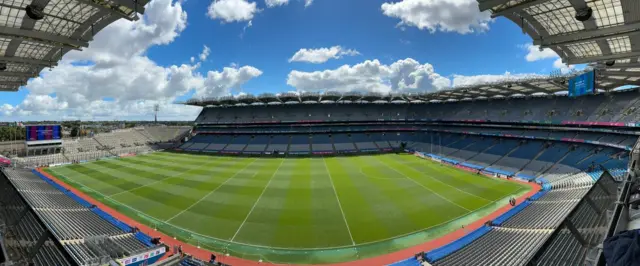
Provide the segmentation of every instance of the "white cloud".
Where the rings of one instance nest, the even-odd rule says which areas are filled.
[[[289,3],[289,0],[265,0],[265,2],[266,6],[270,8],[279,6],[286,5]]]
[[[385,65],[376,60],[368,60],[362,63],[351,66],[349,65],[344,65],[336,69],[311,72],[291,71],[288,76],[287,84],[299,90],[304,91],[370,91],[384,93],[395,91],[402,91],[406,92],[415,91],[433,91],[445,88],[450,85],[450,80],[436,73],[431,64],[421,64],[412,58],[408,58],[403,60],[399,60],[390,65]]]
[[[151,46],[171,43],[186,27],[187,14],[183,11],[180,3],[169,0],[153,0],[148,5],[143,19],[136,21],[119,20],[98,33],[89,48],[81,52],[74,51],[67,54],[53,71],[43,71],[40,77],[31,79],[25,88],[29,93],[21,103],[14,106],[7,104],[0,106],[0,115],[4,115],[3,120],[49,119],[53,120],[68,119],[152,119],[154,104],[161,105],[161,119],[170,120],[194,120],[201,108],[173,104],[178,97],[195,93],[202,96],[219,96],[243,84],[261,72],[250,66],[225,69],[221,72],[210,71],[206,77],[198,72],[200,63],[195,64],[196,58],[190,58],[190,64],[166,66],[160,66],[146,56],[146,52]],[[199,57],[202,61],[211,53],[206,45]]]
[[[384,3],[381,7],[384,15],[391,17],[400,19],[398,26],[414,26],[422,30],[426,29],[433,33],[437,31],[450,32],[457,32],[463,34],[478,32],[483,32],[489,29],[489,25],[491,18],[489,12],[480,12],[478,8],[478,4],[476,0],[403,0],[403,1],[392,3]]]
[[[225,67],[222,72],[214,71],[209,71],[204,82],[204,86],[196,89],[195,97],[221,96],[230,94],[233,89],[238,89],[247,82],[252,79],[261,76],[263,72],[255,67],[249,66],[243,66],[241,67],[233,66],[231,67]]]
[[[459,86],[467,86],[479,84],[483,84],[496,82],[508,80],[516,80],[529,78],[536,77],[543,77],[543,75],[535,74],[511,74],[510,72],[506,72],[501,75],[490,75],[492,74],[482,75],[467,76],[461,75],[453,75],[453,79],[452,86],[456,87]]]
[[[205,61],[208,57],[209,56],[211,51],[209,47],[205,45],[204,46],[202,53],[199,56],[200,61]]]
[[[538,45],[528,44],[523,47],[528,51],[528,52],[525,58],[528,62],[532,62],[545,59],[552,58],[557,58],[558,56],[554,51],[548,48],[540,49]]]
[[[255,2],[249,2],[246,0],[213,0],[208,9],[208,16],[213,19],[219,19],[226,23],[235,22],[247,21],[252,20],[255,14],[260,11],[257,7]]]
[[[315,0],[305,0],[305,7],[306,7],[310,6],[313,2]]]
[[[326,62],[330,59],[338,59],[344,56],[355,56],[361,54],[357,51],[352,49],[345,49],[340,46],[334,46],[329,48],[309,49],[301,49],[294,54],[289,60],[289,62],[304,62],[313,63],[317,64]]]
[[[575,68],[573,65],[569,66],[562,62],[562,59],[559,58],[555,60],[553,64],[553,67],[560,70],[560,72],[564,74],[568,73]]]

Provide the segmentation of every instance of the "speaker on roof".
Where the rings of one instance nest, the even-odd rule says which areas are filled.
[[[608,60],[610,61],[606,61],[605,64],[607,66],[613,66],[615,64],[615,60]]]
[[[26,13],[29,17],[30,18],[34,20],[40,20],[44,18],[44,13],[43,8],[33,4],[29,4],[26,8],[25,7]]]
[[[591,7],[584,7],[586,8],[582,8],[576,11],[576,15],[575,16],[576,20],[583,22],[586,21],[592,17],[592,13],[593,11]]]

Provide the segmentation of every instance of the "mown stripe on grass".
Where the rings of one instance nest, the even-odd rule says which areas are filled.
[[[279,160],[270,160],[270,163],[255,168],[249,167],[237,169],[236,174],[225,183],[216,188],[209,194],[195,202],[191,201],[193,205],[182,213],[171,220],[171,223],[192,230],[216,237],[229,240],[237,230],[244,219],[266,185],[275,170],[281,161]]]
[[[382,206],[391,206],[381,195],[365,190],[359,188],[367,186],[360,183],[366,181],[353,177],[349,169],[358,168],[358,162],[350,160],[350,162],[345,164],[338,158],[326,158],[327,167],[330,172],[339,198],[340,198],[345,217],[349,223],[354,242],[358,243],[367,242],[373,239],[378,239],[392,234],[393,225],[385,224],[388,220],[384,219],[385,216],[396,216],[392,213],[382,213],[377,210]],[[395,212],[397,211],[389,207],[388,210]]]
[[[196,201],[208,193],[212,189],[222,184],[210,183],[201,183],[202,188],[195,190],[184,186],[188,179],[181,176],[169,178],[163,182],[133,190],[129,193],[117,195],[115,198],[119,201],[123,202],[136,208],[140,205],[144,206],[145,202],[150,201],[162,204],[170,208],[163,209],[154,208],[152,216],[164,220],[182,212],[189,207]],[[216,168],[219,161],[212,160],[202,168],[196,170],[202,170],[208,168]],[[225,181],[234,175],[230,172],[222,177]],[[138,201],[139,198],[143,198],[148,201]],[[237,162],[239,165],[243,162]],[[190,193],[184,193],[188,191]]]
[[[420,186],[396,172],[391,172],[392,177],[382,174],[390,171],[380,171],[380,175],[369,176],[374,173],[364,174],[361,170],[354,173],[354,175],[362,177],[359,183],[364,184],[372,184],[367,188],[362,188],[375,195],[386,197],[380,201],[389,205],[385,208],[377,202],[371,202],[378,213],[385,213],[386,215],[379,219],[387,220],[387,224],[391,226],[389,230],[392,233],[386,238],[404,234],[420,230],[468,213],[468,211],[461,208],[442,198],[438,195],[430,191],[426,191]],[[366,158],[356,158],[362,167],[377,167],[374,169],[383,169],[388,166]]]
[[[418,183],[423,185],[426,189],[439,195],[457,205],[460,207],[466,208],[468,211],[477,209],[486,205],[491,202],[491,201],[473,196],[468,193],[462,191],[451,185],[433,178],[429,174],[418,171],[405,165],[391,159],[387,155],[386,157],[380,156],[375,156],[374,158],[378,161],[397,171],[406,177],[413,180]]]

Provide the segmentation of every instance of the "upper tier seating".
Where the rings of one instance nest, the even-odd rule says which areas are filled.
[[[360,121],[414,119],[473,120],[510,121],[562,121],[566,120],[573,121],[634,122],[640,121],[640,109],[633,104],[639,100],[640,96],[635,90],[610,93],[609,97],[603,94],[585,96],[572,99],[565,96],[558,96],[550,99],[546,97],[495,99],[484,101],[440,103],[398,105],[400,104],[388,104],[382,109],[379,104],[360,104],[356,105],[342,104],[333,105],[329,108],[323,104],[304,104],[230,107],[220,108],[205,108],[196,119],[196,123],[242,123],[276,121]]]

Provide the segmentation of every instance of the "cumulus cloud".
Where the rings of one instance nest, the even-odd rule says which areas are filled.
[[[231,93],[233,89],[238,89],[247,82],[252,79],[260,76],[263,72],[255,67],[249,66],[237,67],[236,65],[231,67],[225,67],[222,72],[214,71],[209,71],[202,87],[198,88],[195,95],[197,97],[218,96],[227,95]]]
[[[561,73],[565,74],[570,72],[576,68],[572,65],[569,66],[562,62],[562,59],[558,58],[554,61],[553,66],[555,69],[559,69]]]
[[[296,52],[289,60],[289,62],[305,62],[318,64],[323,63],[331,59],[338,59],[344,56],[355,56],[360,54],[357,50],[349,49],[345,49],[340,46],[334,46],[329,48],[307,49],[303,48]]]
[[[208,56],[209,56],[211,51],[209,47],[205,45],[204,46],[203,50],[199,56],[200,61],[202,61],[206,60]]]
[[[465,34],[476,32],[483,32],[489,29],[491,18],[489,12],[480,12],[478,8],[478,4],[476,0],[404,0],[399,2],[382,4],[381,8],[384,15],[391,17],[400,19],[398,27],[409,26],[413,26],[423,30],[427,30],[433,33],[437,31],[450,32],[455,32]]]
[[[200,62],[195,63],[196,58],[190,57],[190,64],[174,65],[166,67],[160,66],[146,56],[146,51],[152,46],[171,43],[186,27],[187,14],[183,11],[180,3],[169,0],[153,0],[148,5],[143,19],[136,21],[119,20],[98,33],[89,48],[81,52],[73,51],[67,54],[53,71],[42,71],[41,76],[30,80],[25,88],[29,93],[22,102],[14,106],[7,104],[0,106],[0,114],[4,115],[4,120],[17,119],[143,119],[150,118],[155,104],[161,105],[161,118],[175,120],[194,120],[200,108],[173,104],[177,98],[193,93],[202,96],[221,96],[215,95],[238,87],[255,75],[247,75],[243,69],[252,69],[254,74],[256,69],[249,66],[225,69],[221,72],[209,72],[206,77],[199,73]],[[203,61],[210,53],[210,49],[205,46],[198,58]]]
[[[386,65],[377,60],[369,60],[352,66],[348,65],[344,65],[336,69],[312,72],[292,71],[288,74],[287,84],[301,91],[367,91],[385,93],[396,91],[410,92],[413,91],[434,91],[449,87],[450,83],[449,79],[438,74],[434,70],[433,66],[427,63],[422,64],[412,58],[408,58],[403,60],[399,60],[389,65]]]
[[[513,74],[509,72],[505,72],[504,74],[500,75],[477,75],[471,76],[457,75],[453,75],[452,86],[456,87],[459,86],[469,86],[479,84],[483,84],[509,80],[518,81],[516,80],[537,77],[543,77],[543,75],[536,74],[530,73],[532,74]]]
[[[265,2],[266,6],[270,8],[279,6],[286,5],[289,3],[289,0],[265,0]]]
[[[569,66],[563,63],[561,59],[552,49],[548,48],[540,49],[540,47],[536,45],[530,44],[526,44],[521,47],[527,51],[527,53],[525,57],[526,61],[531,62],[542,60],[551,59],[555,59],[552,65],[554,69],[558,69],[561,73],[565,74],[571,71],[575,66]]]
[[[527,50],[528,54],[524,57],[528,62],[532,62],[545,59],[554,58],[558,57],[558,55],[552,50],[548,48],[540,49],[538,45],[528,44],[523,47]]]
[[[255,2],[249,2],[246,0],[214,0],[209,6],[207,14],[210,18],[222,20],[222,21],[227,23],[234,22],[250,21],[259,10]]]

